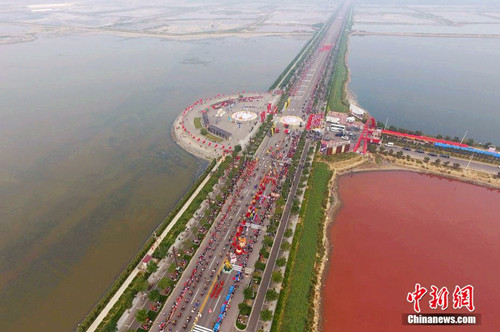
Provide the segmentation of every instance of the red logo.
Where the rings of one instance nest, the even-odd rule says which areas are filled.
[[[414,311],[418,313],[420,312],[420,306],[419,302],[425,294],[426,292],[427,294],[427,290],[425,287],[421,287],[420,283],[416,283],[415,286],[415,291],[412,293],[408,293],[407,297],[407,301],[414,304]]]
[[[429,293],[432,298],[429,302],[429,307],[432,309],[436,310],[438,306],[443,310],[447,309],[448,305],[448,297],[449,293],[448,288],[444,287],[440,289],[434,285],[432,285],[431,288],[431,292]]]
[[[461,288],[458,286],[456,286],[453,295],[453,308],[455,309],[459,309],[463,307],[465,307],[471,312],[475,310],[473,299],[473,295],[474,287],[470,285],[468,285]]]
[[[466,308],[471,312],[475,311],[474,300],[474,287],[471,285],[467,285],[461,288],[457,285],[453,293],[453,308],[456,309]],[[442,311],[448,309],[448,297],[450,293],[446,287],[439,288],[435,285],[431,285],[429,294],[431,298],[429,301],[429,308],[436,311],[440,306]],[[416,313],[421,313],[420,301],[427,292],[427,289],[416,282],[414,291],[407,294],[407,300],[409,303],[413,303],[413,308]]]

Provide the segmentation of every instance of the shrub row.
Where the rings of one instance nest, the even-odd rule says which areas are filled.
[[[321,226],[324,219],[324,212],[328,198],[328,184],[332,173],[326,164],[314,162],[301,210],[302,222],[297,225],[288,262],[282,289],[277,305],[271,331],[306,331],[311,327],[312,309],[312,301],[314,286],[317,281],[315,266],[318,260],[318,252],[323,250]],[[304,304],[304,299],[308,299],[307,305]]]

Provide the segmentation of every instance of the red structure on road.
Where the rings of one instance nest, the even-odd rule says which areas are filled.
[[[462,143],[445,140],[424,136],[414,135],[403,133],[386,130],[382,130],[382,133],[388,135],[419,141],[430,143],[438,143],[447,144],[459,147],[468,147],[468,145]]]
[[[381,138],[381,130],[377,129],[376,124],[375,118],[370,117],[365,123],[361,134],[353,150],[354,152],[358,152],[357,151],[363,141],[363,150],[362,154],[366,155],[368,143],[379,143]]]

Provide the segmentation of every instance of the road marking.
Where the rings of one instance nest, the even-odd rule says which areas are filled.
[[[218,298],[216,303],[213,308],[214,309],[213,312],[217,311],[215,310],[217,307],[218,303],[222,296],[221,294],[219,297],[220,298]]]
[[[194,332],[212,332],[213,330],[206,327],[204,327],[200,325],[195,324],[192,330]]]
[[[192,303],[195,299],[197,295],[200,290],[199,286],[198,289],[195,294],[193,298],[193,299],[190,304],[192,304]]]
[[[212,266],[215,261],[215,260],[217,257],[217,255],[215,255],[208,269],[209,270],[210,270]]]
[[[200,313],[202,313],[204,308],[213,289],[213,288],[217,282],[217,277],[221,271],[224,265],[222,263],[218,270],[208,291],[200,307],[199,312]],[[197,322],[199,317],[200,316],[196,316],[195,321],[194,319],[194,324],[195,326]]]

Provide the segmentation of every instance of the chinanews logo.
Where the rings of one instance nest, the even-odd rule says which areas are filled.
[[[440,309],[442,311],[446,310],[449,306],[449,297],[450,293],[447,287],[438,287],[434,285],[430,285],[430,291],[419,283],[415,283],[415,288],[413,292],[408,292],[406,299],[408,303],[413,304],[413,309],[414,313],[403,314],[403,325],[480,325],[481,319],[481,314],[472,314],[475,310],[474,297],[474,288],[471,284],[461,287],[456,285],[451,297],[453,309],[457,310],[466,308],[471,314],[466,314],[444,313],[440,314],[428,313],[421,313],[421,302],[425,303],[424,298],[427,293],[430,298],[428,304],[429,309],[434,310]]]

